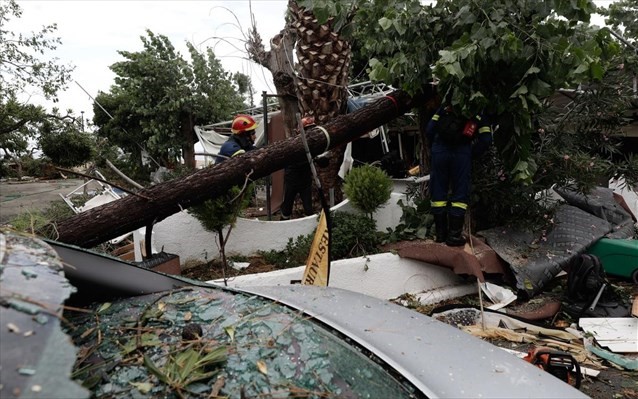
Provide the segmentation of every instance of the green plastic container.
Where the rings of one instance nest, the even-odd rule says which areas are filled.
[[[597,256],[600,259],[604,269],[607,274],[631,279],[634,283],[638,283],[638,240],[630,239],[616,239],[602,238],[588,249],[587,253]]]

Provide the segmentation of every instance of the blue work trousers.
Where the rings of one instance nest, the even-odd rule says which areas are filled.
[[[441,214],[447,211],[453,216],[464,216],[469,201],[471,178],[471,167],[472,149],[470,143],[454,146],[449,146],[435,141],[432,147],[431,154],[430,189],[432,208],[431,207],[432,214]]]

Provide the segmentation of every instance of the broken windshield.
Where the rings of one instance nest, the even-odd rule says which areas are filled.
[[[419,395],[413,387],[394,378],[389,372],[358,349],[302,314],[263,298],[202,287],[185,287],[176,290],[127,299],[111,303],[95,304],[90,313],[76,312],[68,315],[71,328],[67,330],[80,350],[72,377],[91,390],[96,397],[128,398],[183,397],[257,397],[264,396],[276,398],[302,397],[307,398],[412,398]]]

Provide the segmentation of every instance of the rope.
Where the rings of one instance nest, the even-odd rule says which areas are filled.
[[[330,136],[326,129],[322,126],[316,126],[316,128],[320,129],[324,134],[326,138],[327,142],[324,152],[328,151],[330,147]]]
[[[480,279],[477,276],[477,283],[479,298],[480,309],[481,315],[481,324],[482,330],[485,330],[485,326],[484,307],[483,298]],[[476,257],[475,249],[474,249],[472,237],[471,232],[471,217],[469,205],[467,211],[468,219],[467,228],[471,251],[473,256]]]

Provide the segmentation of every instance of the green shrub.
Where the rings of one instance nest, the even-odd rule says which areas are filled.
[[[352,169],[345,178],[343,190],[349,200],[356,208],[364,213],[371,218],[373,213],[390,199],[392,190],[392,182],[388,175],[380,169],[366,164],[362,166]]]
[[[250,201],[250,196],[245,194],[240,195],[242,187],[238,186],[233,186],[224,194],[220,196],[189,208],[187,212],[195,217],[208,232],[220,233],[224,228],[235,224],[238,214],[247,207]],[[251,192],[252,186],[245,187],[246,192]]]
[[[408,205],[404,205],[402,200],[398,200],[398,204],[402,209],[402,215],[400,219],[400,223],[394,229],[388,228],[386,233],[383,238],[383,243],[391,243],[401,241],[420,239],[425,239],[431,232],[434,220],[430,212],[430,201],[427,199],[415,199],[415,206]]]
[[[287,268],[300,266],[305,264],[309,254],[314,234],[310,234],[306,235],[301,235],[296,238],[296,240],[289,238],[287,245],[283,250],[279,251],[275,250],[265,251],[258,252],[263,256],[265,262],[276,266],[279,268]]]
[[[379,236],[376,230],[376,222],[372,219],[364,215],[338,211],[332,213],[331,259],[335,260],[356,257],[375,253],[379,253],[378,246],[380,242]]]
[[[332,212],[331,260],[343,259],[378,253],[380,241],[374,221],[365,215],[345,212]],[[294,240],[290,238],[285,248],[280,251],[272,250],[259,252],[266,263],[282,268],[296,267],[306,264],[314,236],[313,234],[301,235]]]
[[[51,159],[54,164],[67,168],[81,165],[91,160],[95,154],[95,147],[93,140],[89,134],[73,130],[66,130],[61,132],[42,135],[40,139],[40,144],[44,155]]]
[[[30,156],[24,156],[20,158],[22,170],[22,176],[27,176],[39,178],[50,178],[57,172],[52,166],[48,160],[41,158],[33,158]]]

